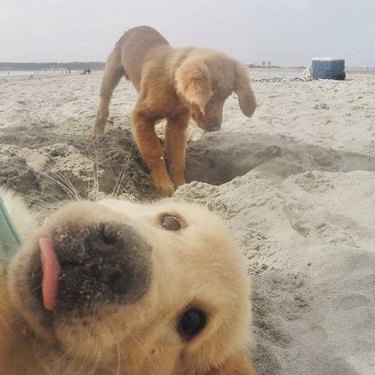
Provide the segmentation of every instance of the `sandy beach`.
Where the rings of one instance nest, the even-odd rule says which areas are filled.
[[[202,203],[223,218],[245,255],[253,285],[254,328],[257,344],[254,360],[258,374],[332,375],[375,374],[375,72],[363,70],[347,70],[347,81],[318,81],[304,82],[292,79],[301,76],[303,69],[270,69],[250,70],[259,106],[251,119],[246,118],[239,109],[236,95],[232,95],[225,104],[223,126],[220,132],[205,134],[191,123],[187,156],[187,176],[190,183],[180,187],[174,194],[174,198]],[[89,75],[68,74],[35,76],[0,76],[0,186],[9,187],[24,196],[31,207],[48,210],[57,203],[68,199],[85,198],[94,199],[110,194],[138,201],[157,199],[150,178],[134,144],[131,133],[130,114],[137,97],[134,88],[123,79],[112,98],[110,120],[104,138],[92,143],[88,138],[97,110],[102,71]]]

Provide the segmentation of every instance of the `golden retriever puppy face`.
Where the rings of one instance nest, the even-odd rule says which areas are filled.
[[[177,90],[189,105],[193,119],[201,128],[207,131],[215,131],[221,128],[223,108],[226,99],[234,92],[238,95],[239,102],[241,109],[246,116],[251,117],[255,110],[256,106],[256,100],[253,92],[250,86],[250,82],[246,68],[233,59],[219,52],[203,49],[198,49],[191,53],[184,63],[178,68],[175,75]]]
[[[201,207],[168,201],[150,205],[139,205],[117,200],[104,200],[98,203],[86,202],[71,203],[50,216],[30,241],[25,244],[10,266],[9,277],[9,288],[12,300],[18,312],[24,317],[39,339],[50,352],[40,357],[44,367],[53,373],[70,368],[70,374],[82,374],[96,367],[98,374],[175,375],[253,374],[246,352],[251,345],[249,288],[241,255],[218,218]]]

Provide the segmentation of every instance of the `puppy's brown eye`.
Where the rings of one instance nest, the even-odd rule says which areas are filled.
[[[160,219],[160,222],[163,228],[169,231],[177,231],[181,229],[181,223],[180,219],[173,215],[171,215],[165,214],[167,215],[163,215]]]
[[[181,317],[178,326],[178,331],[183,338],[188,341],[192,339],[197,335],[203,330],[205,326],[207,321],[207,317],[205,312],[199,309],[189,309],[183,313]]]

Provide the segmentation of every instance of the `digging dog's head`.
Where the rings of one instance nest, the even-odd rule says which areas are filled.
[[[250,318],[249,291],[240,253],[224,229],[219,219],[203,208],[191,205],[166,202],[153,205],[139,205],[117,200],[105,200],[98,203],[86,202],[71,203],[49,217],[31,240],[26,242],[10,266],[9,275],[9,290],[16,309],[25,319],[37,337],[56,349],[59,359],[45,364],[54,370],[69,366],[72,374],[81,373],[96,366],[102,371],[111,373],[117,369],[122,374],[142,375],[155,374],[253,374],[245,353],[250,340]]]
[[[190,108],[191,114],[194,120],[203,130],[210,131],[215,131],[221,128],[223,108],[226,99],[234,92],[237,94],[241,110],[246,116],[251,117],[256,109],[256,101],[255,96],[251,88],[247,69],[238,62],[231,58],[219,52],[205,49],[195,49],[188,56],[175,73],[176,90]]]

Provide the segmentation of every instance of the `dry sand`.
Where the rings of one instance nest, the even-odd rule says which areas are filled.
[[[209,207],[224,219],[244,252],[253,281],[253,294],[256,336],[258,347],[254,357],[258,374],[320,375],[375,374],[375,75],[365,71],[349,71],[345,82],[326,81],[296,82],[288,79],[300,76],[303,71],[261,69],[250,72],[255,80],[276,77],[287,78],[285,82],[253,82],[259,106],[252,120],[242,116],[235,95],[226,101],[222,131],[205,135],[193,125],[189,130],[190,140],[187,155],[189,180],[198,180],[178,188],[174,198],[199,202]],[[25,196],[31,206],[42,208],[76,195],[93,198],[112,193],[137,200],[155,199],[152,185],[134,145],[130,132],[129,116],[136,99],[136,92],[124,80],[115,93],[111,107],[113,125],[109,124],[104,139],[94,145],[86,139],[94,121],[102,72],[84,76],[71,75],[0,78],[0,185],[10,187]],[[124,170],[123,179],[119,178],[120,170]]]

